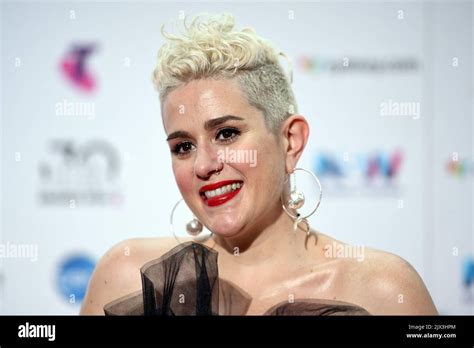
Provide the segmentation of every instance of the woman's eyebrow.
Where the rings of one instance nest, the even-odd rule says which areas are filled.
[[[245,119],[241,117],[233,115],[226,115],[224,116],[223,116],[206,121],[204,125],[205,130],[210,130],[228,121],[229,120],[233,120],[244,121]],[[167,137],[166,141],[169,141],[176,138],[191,138],[191,136],[188,132],[184,131],[177,131],[172,133]]]
[[[188,132],[184,131],[177,131],[172,133],[167,137],[166,141],[169,141],[176,138],[191,138],[191,136]]]
[[[224,123],[229,120],[237,120],[242,121],[245,119],[244,118],[232,115],[226,115],[224,116],[223,116],[206,121],[204,125],[205,130],[210,130]]]

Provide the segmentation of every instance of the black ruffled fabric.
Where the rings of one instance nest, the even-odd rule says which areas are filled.
[[[245,292],[226,281],[218,278],[217,252],[201,244],[193,242],[186,242],[175,247],[157,259],[149,262],[141,267],[142,289],[138,291],[113,301],[104,306],[104,314],[109,315],[158,315],[163,316],[186,315],[192,316],[225,315],[245,315],[252,300]],[[296,299],[292,303],[285,301],[275,305],[262,315],[371,315],[365,309],[350,303],[335,301],[312,299]]]

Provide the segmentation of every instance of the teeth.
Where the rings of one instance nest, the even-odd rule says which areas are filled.
[[[240,183],[234,183],[224,186],[221,187],[215,190],[205,191],[205,193],[204,193],[207,198],[210,198],[227,193],[231,191],[234,191],[238,189],[242,186]]]

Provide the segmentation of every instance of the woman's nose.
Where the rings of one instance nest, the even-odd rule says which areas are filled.
[[[223,167],[223,162],[219,160],[219,158],[216,150],[212,148],[209,144],[208,146],[202,146],[198,147],[195,161],[194,166],[194,170],[197,177],[203,180],[208,179],[211,175],[215,173],[219,174]]]

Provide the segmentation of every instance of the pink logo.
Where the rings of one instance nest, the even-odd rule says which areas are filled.
[[[86,64],[86,60],[95,49],[94,45],[75,45],[64,57],[61,62],[61,69],[66,79],[72,83],[77,88],[86,92],[92,92],[96,86],[96,81],[91,72],[87,71]]]

